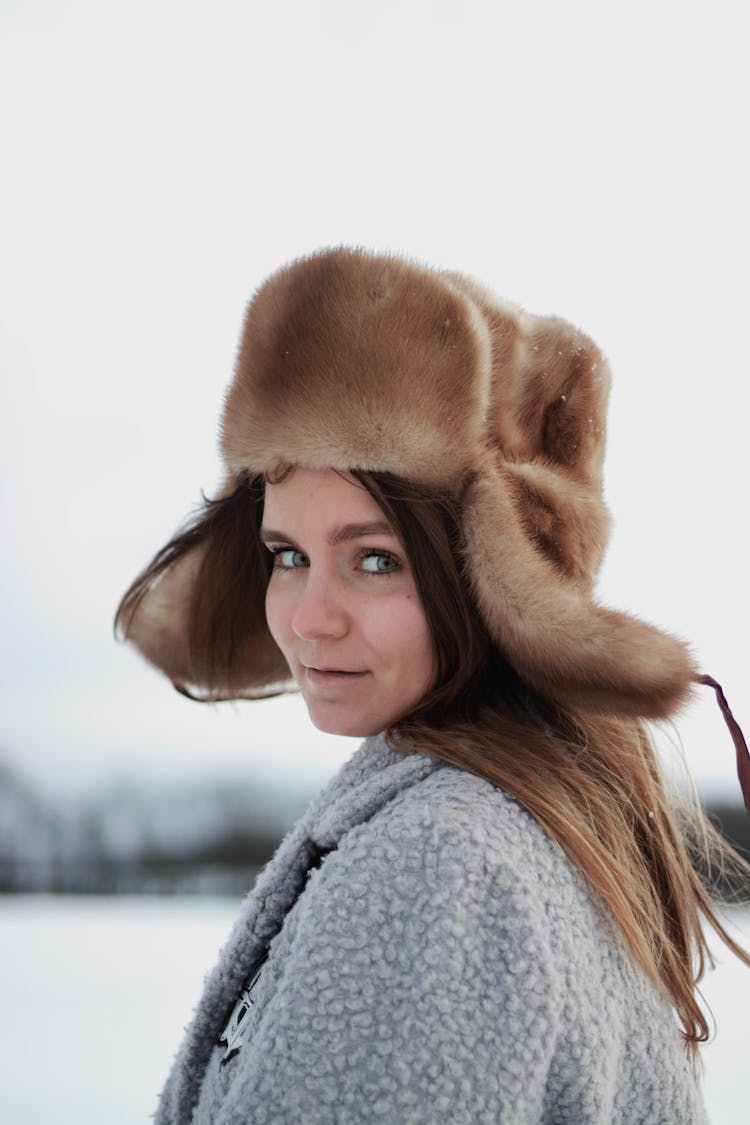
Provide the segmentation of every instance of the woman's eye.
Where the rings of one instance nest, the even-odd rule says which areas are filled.
[[[398,569],[399,565],[398,560],[393,556],[387,553],[381,552],[371,552],[362,557],[361,563],[361,567],[365,572],[375,574],[388,574]]]
[[[308,566],[308,561],[307,557],[304,553],[292,548],[281,548],[273,551],[274,561],[274,568],[279,569],[293,569]]]

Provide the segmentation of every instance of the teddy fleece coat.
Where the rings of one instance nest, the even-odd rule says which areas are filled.
[[[523,808],[487,781],[422,754],[393,752],[380,737],[367,740],[288,835],[254,887],[211,975],[161,1098],[156,1118],[158,1125],[274,1123],[450,1123],[454,1125],[545,1123],[683,1125],[707,1121],[700,1096],[687,1063],[672,1008],[634,964],[608,916],[577,871]],[[253,990],[245,1039],[239,1051],[225,1063],[226,1045],[216,1045],[230,1012],[270,942],[270,952]]]

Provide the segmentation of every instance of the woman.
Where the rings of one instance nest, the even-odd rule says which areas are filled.
[[[706,1120],[691,1064],[708,1029],[695,990],[707,951],[699,922],[702,914],[737,955],[750,962],[718,922],[667,801],[642,720],[673,715],[699,678],[683,643],[632,617],[597,606],[591,591],[609,531],[601,484],[608,371],[594,343],[562,321],[534,317],[498,301],[462,276],[430,271],[396,259],[339,248],[293,263],[268,280],[252,300],[221,426],[226,485],[134,582],[117,611],[120,629],[182,692],[203,700],[254,698],[298,685],[316,727],[367,739],[288,836],[254,887],[207,986],[159,1104],[159,1122],[680,1122]]]

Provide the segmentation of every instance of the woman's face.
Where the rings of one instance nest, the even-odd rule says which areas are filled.
[[[274,556],[274,567],[267,590],[266,614],[270,631],[289,664],[315,726],[329,733],[365,737],[379,732],[412,708],[426,693],[434,677],[434,650],[428,625],[404,549],[375,500],[353,477],[333,471],[296,468],[284,481],[266,486],[261,537]]]

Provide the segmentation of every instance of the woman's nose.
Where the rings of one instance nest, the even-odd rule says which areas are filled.
[[[337,638],[345,635],[349,627],[349,620],[340,592],[336,591],[334,583],[324,575],[314,575],[308,570],[308,576],[293,613],[292,628],[298,637],[305,640],[327,637]]]

